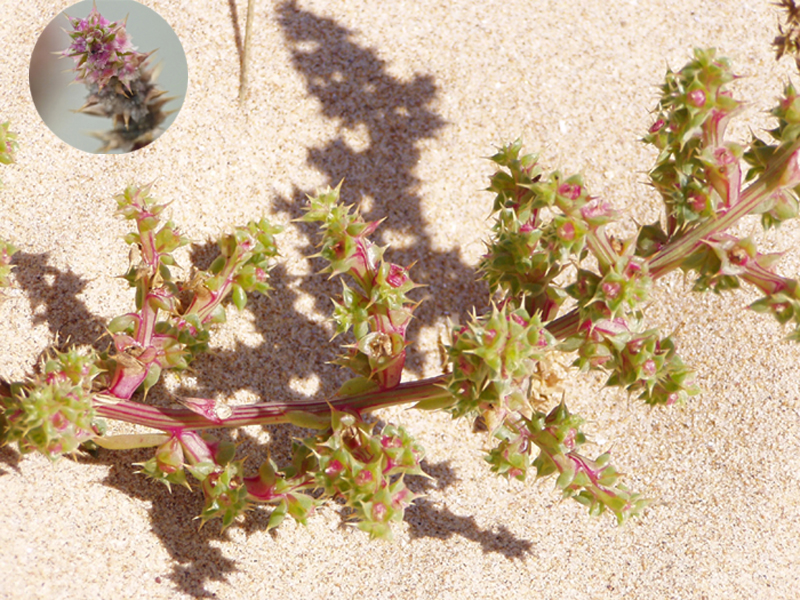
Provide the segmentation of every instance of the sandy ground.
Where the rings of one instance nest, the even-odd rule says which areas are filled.
[[[740,138],[767,125],[767,111],[795,66],[789,60],[776,65],[770,47],[779,16],[768,0],[458,0],[256,1],[251,87],[242,107],[237,102],[239,59],[231,3],[147,0],[179,35],[189,64],[189,84],[183,110],[158,142],[135,154],[108,156],[86,154],[63,143],[42,122],[31,100],[27,70],[38,35],[68,2],[3,2],[0,120],[11,119],[21,144],[17,163],[2,170],[0,235],[21,247],[14,286],[0,305],[0,377],[21,379],[56,335],[95,344],[107,320],[132,308],[133,296],[117,276],[127,268],[126,225],[114,217],[113,196],[129,184],[153,182],[155,195],[173,201],[168,214],[199,243],[262,214],[286,226],[272,297],[255,300],[216,333],[214,350],[182,384],[232,403],[330,394],[346,376],[327,363],[337,352],[324,319],[337,285],[316,274],[308,260],[315,232],[291,223],[305,194],[344,178],[344,197],[362,202],[368,218],[387,218],[380,237],[397,263],[417,262],[414,278],[428,286],[411,335],[415,343],[406,380],[437,374],[436,340],[444,322],[488,301],[472,272],[489,231],[488,154],[520,135],[550,168],[584,172],[590,188],[625,212],[627,228],[656,219],[660,203],[643,182],[654,153],[637,141],[649,127],[658,84],[667,65],[680,68],[695,46],[717,46],[743,76],[734,88],[749,105],[732,133]],[[483,440],[446,416],[389,409],[380,418],[405,423],[427,450],[426,467],[433,478],[391,542],[376,542],[344,523],[335,504],[324,507],[303,528],[290,522],[267,534],[265,513],[257,512],[222,534],[214,522],[198,531],[199,494],[167,489],[136,474],[132,463],[146,460],[148,452],[107,453],[51,465],[45,458],[0,449],[0,598],[526,598],[796,599],[800,582],[800,403],[796,368],[800,347],[785,343],[775,321],[742,310],[756,296],[747,290],[723,297],[692,296],[680,276],[661,281],[648,315],[653,323],[677,331],[681,354],[698,370],[704,394],[683,407],[651,410],[612,390],[602,390],[600,376],[577,377],[566,386],[567,403],[584,416],[597,453],[610,448],[629,486],[657,499],[640,520],[618,528],[611,517],[591,518],[574,502],[560,502],[552,481],[512,483],[491,476],[480,457]],[[780,271],[798,274],[800,229],[791,223],[766,236],[750,220],[737,231],[756,235],[765,250],[786,251]],[[297,430],[283,427],[243,432],[250,454],[263,456],[268,443],[280,453]],[[246,1],[235,3],[243,30]]]

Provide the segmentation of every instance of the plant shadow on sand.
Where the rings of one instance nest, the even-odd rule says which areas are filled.
[[[195,598],[215,597],[205,586],[210,581],[225,581],[228,574],[238,571],[235,561],[226,557],[218,542],[230,539],[228,532],[220,531],[219,520],[212,521],[199,528],[196,516],[202,511],[203,497],[196,488],[192,491],[174,485],[171,492],[161,483],[147,479],[132,468],[131,464],[144,462],[152,456],[152,450],[108,451],[101,449],[92,456],[78,457],[79,462],[107,465],[110,471],[101,483],[150,505],[149,514],[153,531],[174,562],[172,572],[164,574],[178,590]],[[444,539],[459,536],[479,544],[486,553],[497,553],[509,559],[519,559],[530,553],[531,542],[519,538],[503,526],[493,529],[480,528],[473,517],[453,514],[448,508],[440,508],[424,498],[420,498],[408,510],[406,516],[411,539],[427,538]],[[415,476],[406,479],[409,488],[416,494],[425,494],[433,489],[444,490],[457,478],[447,462],[433,464],[423,461],[422,466],[432,479]],[[233,525],[231,529],[242,529],[247,536],[266,531],[271,507],[257,507]],[[276,456],[295,438],[308,435],[307,431],[292,426],[274,427],[269,453]],[[248,455],[256,462],[266,457],[267,448],[258,448],[264,457],[253,457],[257,445],[244,434],[237,437],[236,441],[249,449]],[[349,512],[339,506],[343,527],[347,527]],[[270,532],[276,544],[280,544],[280,530]],[[353,532],[369,545],[366,534]],[[328,502],[329,507],[337,508],[336,502]],[[223,438],[227,432],[220,432]]]
[[[76,460],[82,463],[107,466],[110,470],[101,483],[151,505],[149,511],[153,531],[175,563],[170,574],[164,574],[181,591],[193,597],[214,597],[205,587],[208,581],[225,581],[228,574],[236,571],[236,565],[213,543],[228,539],[215,520],[200,528],[195,517],[201,512],[203,501],[200,492],[173,485],[171,492],[162,484],[137,473],[134,464],[144,462],[152,456],[152,449],[113,451],[100,449],[92,454],[81,455]],[[48,264],[48,256],[19,253],[14,258],[16,278],[32,306],[41,315],[38,322],[47,325],[54,335],[62,339],[69,335],[71,342],[98,347],[106,346],[108,342],[101,334],[104,330],[102,319],[92,314],[79,297],[88,283],[72,271],[63,272]],[[408,509],[406,518],[411,539],[424,538],[446,539],[458,535],[480,544],[485,552],[496,552],[510,559],[521,557],[530,552],[531,542],[517,538],[502,526],[496,530],[482,529],[472,517],[455,515],[449,509],[437,507],[433,502],[420,498]],[[268,446],[240,431],[233,439],[228,429],[214,432],[219,438],[235,440],[241,454],[247,455],[255,465],[271,456],[281,465],[289,460],[292,441],[309,435],[310,431],[289,425],[271,427]],[[458,479],[447,461],[436,463],[422,462],[423,469],[432,479],[413,476],[407,478],[408,487],[416,494],[424,495],[432,490],[444,490]],[[233,527],[242,529],[248,534],[266,531],[269,517],[269,507],[255,509]],[[0,462],[8,468],[0,470],[0,477],[22,469],[23,457],[11,446],[0,448]],[[148,403],[156,396],[163,402],[170,397],[158,383],[148,397]],[[209,249],[198,248],[197,263],[207,262]],[[0,380],[0,393],[9,394],[6,384]],[[349,514],[342,510],[343,526]]]
[[[354,42],[354,33],[327,18],[299,9],[292,0],[276,8],[293,66],[305,77],[309,92],[321,102],[323,115],[347,129],[358,127],[368,132],[369,145],[361,150],[352,150],[342,136],[308,151],[308,163],[326,174],[331,187],[346,178],[343,201],[356,204],[362,197],[372,198],[372,207],[364,213],[365,220],[387,219],[379,231],[396,231],[415,241],[406,248],[388,250],[386,259],[401,265],[413,265],[412,278],[427,287],[427,298],[416,311],[410,335],[412,344],[421,325],[434,325],[439,315],[462,315],[467,308],[459,298],[469,297],[485,303],[489,293],[470,267],[461,261],[458,250],[435,251],[422,210],[414,168],[420,158],[419,141],[434,136],[446,123],[429,108],[437,89],[431,76],[417,75],[408,83],[391,76],[377,53]],[[339,284],[315,275],[296,281],[279,265],[270,274],[275,291],[268,297],[250,297],[247,305],[263,343],[254,348],[237,342],[234,348],[201,355],[192,366],[198,380],[190,394],[225,398],[244,388],[263,398],[287,401],[306,397],[290,389],[291,379],[318,376],[321,381],[320,395],[333,395],[348,374],[326,363],[337,354],[329,331],[294,308],[300,292],[314,298],[316,313],[330,313],[330,297],[340,293]],[[115,452],[100,450],[77,460],[110,467],[102,483],[149,504],[153,530],[176,563],[169,577],[178,590],[195,597],[212,597],[205,583],[225,580],[237,567],[213,542],[229,538],[214,521],[199,529],[196,517],[202,509],[202,494],[176,486],[171,490],[136,473],[131,463],[143,462],[152,456],[152,449]],[[103,320],[91,314],[77,297],[87,284],[79,276],[47,266],[47,256],[19,255],[15,259],[18,280],[54,335],[69,336],[71,342],[98,346],[104,330]],[[407,511],[410,538],[432,537],[440,540],[459,535],[511,560],[530,553],[531,544],[502,527],[495,530],[481,529],[473,518],[457,515],[422,498]],[[286,458],[292,440],[307,435],[307,431],[288,425],[269,428],[269,448],[240,431],[234,440],[248,451],[250,466],[267,457]],[[447,487],[456,477],[446,461],[422,466],[434,478],[408,477],[409,489],[418,494]],[[310,190],[295,189],[290,198],[276,198],[274,208],[296,218],[302,215],[301,205]],[[251,533],[267,530],[269,510],[256,509],[234,526]],[[200,268],[208,265],[216,252],[213,243],[194,247],[191,261]],[[160,383],[148,394],[148,402],[170,403],[169,395]],[[6,448],[0,459],[12,469],[18,469],[19,454]],[[281,369],[271,368],[273,354],[288,353],[295,357],[290,365],[281,361]],[[420,371],[421,360],[411,346],[407,365],[412,373]],[[299,225],[309,239],[317,239],[316,226]],[[280,390],[281,398],[270,397],[270,390]],[[217,434],[224,439],[232,433],[224,430]],[[312,259],[316,272],[324,265]],[[316,251],[308,245],[306,256]],[[254,374],[269,373],[268,379]]]
[[[389,247],[384,258],[402,266],[413,265],[410,275],[423,288],[412,293],[415,300],[422,300],[409,327],[406,371],[419,376],[424,359],[414,347],[422,327],[439,325],[444,316],[464,317],[471,306],[465,306],[463,298],[472,298],[480,306],[488,304],[488,287],[478,280],[474,268],[462,262],[458,248],[444,251],[433,249],[430,224],[424,219],[415,168],[421,157],[419,142],[432,137],[447,123],[430,108],[438,91],[431,75],[416,75],[408,83],[392,76],[374,50],[358,45],[353,32],[331,20],[298,8],[296,2],[288,1],[276,7],[277,20],[283,32],[293,67],[305,78],[308,92],[320,102],[322,115],[336,123],[342,131],[355,129],[366,132],[367,146],[357,150],[347,144],[344,133],[307,153],[308,164],[325,174],[326,184],[333,187],[344,179],[341,197],[346,204],[356,204],[369,197],[371,207],[362,214],[367,221],[384,219],[373,240],[384,246],[386,233],[398,234],[413,241],[402,248]],[[190,394],[203,397],[229,397],[244,387],[262,399],[279,389],[284,401],[304,398],[290,389],[292,380],[319,379],[319,396],[331,396],[348,377],[346,372],[329,364],[338,354],[338,342],[347,343],[353,339],[345,335],[330,343],[332,330],[309,318],[308,314],[331,314],[331,298],[341,294],[341,283],[318,274],[295,279],[279,265],[270,274],[275,291],[268,297],[252,297],[247,301],[255,329],[265,342],[254,347],[240,344],[199,357],[195,367],[207,375]],[[316,191],[295,186],[290,196],[274,198],[273,209],[296,219],[302,216],[306,197]],[[300,251],[311,258],[317,250],[313,245],[320,237],[316,224],[295,223],[310,243]],[[198,247],[193,255],[200,265],[209,264],[210,247]],[[311,299],[313,306],[302,314],[294,308],[302,297]],[[321,259],[310,258],[313,273],[318,273],[325,265]],[[270,377],[253,377],[253,366]],[[281,368],[271,368],[280,354]]]

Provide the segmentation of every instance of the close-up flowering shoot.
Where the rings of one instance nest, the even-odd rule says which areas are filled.
[[[75,112],[112,119],[112,130],[92,134],[104,143],[99,152],[118,150],[128,152],[142,148],[154,141],[162,132],[161,126],[169,114],[163,107],[174,98],[165,96],[166,92],[156,82],[160,69],[158,65],[152,66],[149,61],[154,51],[139,52],[126,28],[126,21],[108,22],[94,5],[87,18],[68,17],[71,30],[67,31],[71,44],[59,54],[63,58],[72,58],[73,64],[74,82],[86,86],[88,93],[85,103]]]

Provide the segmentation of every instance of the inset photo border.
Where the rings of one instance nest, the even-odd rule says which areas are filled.
[[[89,153],[123,153],[138,149],[153,141],[173,124],[184,101],[188,87],[188,65],[182,44],[172,28],[160,15],[148,7],[132,0],[83,0],[62,11],[44,30],[37,41],[31,59],[29,74],[31,95],[40,116],[50,129],[63,141],[76,148]],[[98,107],[94,111],[76,112],[92,102],[90,85],[76,82],[75,60],[61,55],[73,42],[68,33],[72,29],[70,18],[86,19],[94,7],[109,22],[124,22],[131,44],[140,53],[151,53],[142,71],[153,71],[151,78],[162,93],[157,102],[170,98],[159,109],[166,117],[152,129],[152,133],[136,140],[122,140],[131,129],[124,126],[121,116],[115,128],[123,134],[113,134],[114,126],[112,118],[95,114],[110,111]],[[98,106],[108,105],[107,93]]]

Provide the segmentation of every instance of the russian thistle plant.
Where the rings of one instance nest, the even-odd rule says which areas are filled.
[[[86,86],[89,93],[84,104],[76,112],[112,119],[112,129],[106,132],[93,134],[105,143],[98,151],[105,152],[117,149],[126,152],[139,149],[154,141],[162,132],[161,125],[171,112],[163,110],[164,105],[174,99],[163,95],[167,92],[159,88],[156,82],[158,67],[150,67],[149,60],[153,52],[143,53],[137,51],[127,31],[125,22],[109,22],[94,7],[85,19],[67,17],[73,30],[67,32],[72,40],[69,47],[61,52],[61,56],[72,58],[74,62],[75,81]]]
[[[342,293],[332,306],[336,335],[348,338],[338,362],[354,374],[333,397],[289,403],[271,401],[235,407],[209,399],[181,397],[177,408],[149,405],[144,396],[166,370],[183,370],[207,347],[212,328],[224,321],[226,299],[242,310],[249,294],[269,291],[269,271],[279,256],[275,242],[280,230],[264,219],[236,228],[218,241],[219,255],[207,270],[193,272],[188,281],[175,278],[173,251],[189,242],[173,223],[162,219],[166,206],[150,196],[150,188],[131,186],[117,197],[118,213],[135,227],[126,238],[134,258],[124,278],[135,291],[135,309],[107,324],[113,340],[107,349],[52,350],[28,381],[9,384],[0,393],[4,441],[16,442],[21,452],[39,451],[53,459],[91,445],[109,449],[153,447],[153,456],[139,466],[142,473],[169,486],[197,484],[205,499],[201,522],[219,518],[225,528],[256,504],[271,505],[269,528],[289,516],[302,524],[326,497],[340,500],[358,526],[372,537],[387,538],[416,495],[406,485],[406,477],[423,475],[424,450],[404,427],[391,423],[376,425],[366,414],[383,407],[408,403],[421,410],[443,410],[488,433],[492,444],[484,457],[491,472],[519,480],[552,476],[562,496],[574,498],[596,515],[609,510],[620,523],[644,510],[649,500],[624,486],[608,452],[586,456],[582,417],[569,411],[565,398],[542,411],[538,392],[550,357],[560,354],[578,370],[605,371],[606,381],[652,406],[680,405],[699,392],[672,339],[647,324],[645,304],[657,280],[677,268],[694,278],[693,291],[722,293],[750,283],[764,295],[750,307],[794,326],[789,338],[800,339],[800,294],[797,281],[775,273],[776,256],[759,252],[753,239],[736,237],[730,230],[744,215],[759,214],[765,230],[797,216],[800,181],[800,96],[790,83],[772,113],[776,123],[766,140],[755,137],[745,146],[726,140],[727,125],[742,107],[728,86],[735,79],[729,62],[712,50],[696,50],[691,61],[679,72],[668,70],[652,124],[642,140],[657,151],[649,182],[663,201],[664,217],[622,240],[611,236],[606,227],[621,218],[610,202],[592,195],[581,175],[546,170],[535,155],[523,154],[521,141],[505,145],[492,158],[497,168],[488,189],[494,196],[492,233],[477,271],[490,287],[489,308],[450,328],[444,347],[446,366],[442,375],[403,383],[408,331],[417,304],[409,267],[390,262],[390,252],[369,240],[380,223],[364,221],[357,210],[340,204],[338,187],[309,198],[302,221],[321,225],[319,257],[327,263],[325,271],[342,281]],[[208,430],[289,422],[315,431],[294,443],[286,465],[269,458],[260,465],[245,465],[232,442],[211,436]],[[106,435],[104,422],[111,419],[155,429],[149,434]],[[92,85],[126,87],[125,79],[115,75]]]

